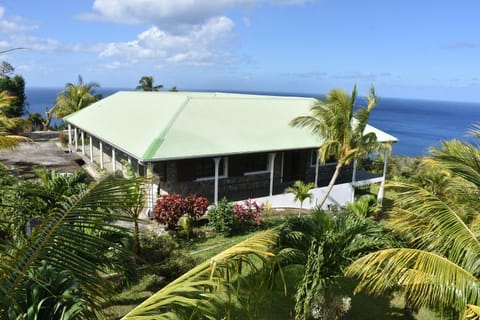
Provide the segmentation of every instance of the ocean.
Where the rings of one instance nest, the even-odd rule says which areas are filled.
[[[480,123],[480,103],[455,102],[388,98],[379,97],[376,108],[371,112],[370,124],[398,138],[398,142],[393,145],[393,155],[418,156],[427,155],[431,146],[439,147],[442,140],[459,139],[467,139],[465,136],[469,127],[475,123]],[[39,112],[43,117],[46,108],[54,105],[56,97],[62,88],[27,88],[26,93],[29,113]],[[120,90],[130,90],[132,89],[102,88],[97,91],[105,97]],[[314,94],[300,94],[265,92],[256,92],[261,94],[292,95],[314,97]]]

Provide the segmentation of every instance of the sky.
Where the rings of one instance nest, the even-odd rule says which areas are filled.
[[[80,74],[87,81],[94,81],[106,88],[135,88],[143,75],[153,75],[156,84],[162,84],[167,88],[175,86],[180,90],[204,90],[324,94],[335,87],[350,91],[356,83],[360,94],[367,94],[370,86],[374,85],[378,96],[480,102],[480,0],[421,0],[142,0],[55,1],[51,0],[1,0],[0,5],[0,50],[19,47],[26,48],[0,55],[0,60],[7,61],[24,77],[28,87],[62,87],[68,82],[75,82]]]

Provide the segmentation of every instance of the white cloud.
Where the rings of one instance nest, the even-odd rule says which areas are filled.
[[[29,24],[23,20],[21,17],[15,16],[8,19],[5,16],[5,8],[0,6],[0,32],[8,33],[34,29],[37,27]]]
[[[124,42],[114,42],[106,44],[98,55],[103,58],[112,58],[110,57],[125,58],[131,62],[148,59],[160,64],[167,62],[172,63],[178,63],[194,65],[207,65],[214,64],[217,59],[232,56],[227,52],[222,52],[218,47],[224,40],[228,39],[234,27],[234,23],[228,18],[223,16],[208,20],[205,24],[194,26],[187,32],[176,34],[166,31],[154,26],[143,32],[138,35],[135,40]]]
[[[277,5],[299,5],[316,0],[216,0],[212,1],[194,0],[95,0],[92,7],[93,12],[79,16],[84,19],[101,19],[111,21],[118,23],[145,23],[160,26],[164,29],[173,29],[183,25],[196,25],[214,17],[222,15],[227,10],[236,7],[250,7],[264,4]]]

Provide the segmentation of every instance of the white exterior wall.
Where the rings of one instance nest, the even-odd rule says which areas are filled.
[[[345,206],[346,203],[351,201],[351,198],[354,190],[351,183],[346,183],[344,184],[334,185],[332,191],[323,206],[324,209],[331,205],[340,206]],[[300,208],[300,201],[294,201],[294,195],[291,193],[286,193],[284,194],[279,194],[268,197],[264,197],[252,199],[260,203],[264,203],[268,202],[272,208]],[[317,201],[321,198],[327,187],[313,189],[309,192],[315,195],[310,203],[308,199],[304,201],[303,206],[304,209],[312,209],[317,205]]]

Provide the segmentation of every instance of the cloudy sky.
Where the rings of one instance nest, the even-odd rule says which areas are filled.
[[[0,4],[0,50],[21,46],[26,49],[3,54],[0,59],[11,63],[31,87],[61,87],[67,82],[74,82],[80,73],[86,81],[96,81],[103,87],[134,88],[142,75],[153,75],[157,83],[170,87],[175,85],[181,90],[220,90],[284,92],[321,94],[338,87],[350,90],[355,82],[365,94],[373,83],[380,96],[480,102],[480,2],[476,0],[455,1],[411,0],[159,0],[97,0],[93,1],[3,0]]]

